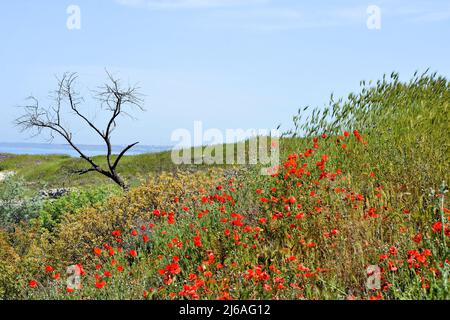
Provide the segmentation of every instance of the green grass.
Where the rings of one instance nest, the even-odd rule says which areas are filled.
[[[0,158],[0,171],[13,171],[27,183],[28,187],[35,190],[45,187],[49,188],[64,187],[79,187],[93,185],[112,184],[106,177],[94,172],[83,175],[79,175],[74,171],[89,167],[87,163],[83,160],[65,155],[25,155],[3,154]],[[133,186],[137,186],[143,182],[150,174],[157,174],[163,172],[174,172],[178,170],[193,172],[219,166],[226,168],[232,168],[236,166],[232,165],[221,165],[193,164],[197,148],[191,148],[191,164],[185,165],[178,165],[174,164],[171,158],[171,151],[167,151],[161,152],[127,156],[123,157],[118,167],[119,174],[124,178]],[[226,154],[226,149],[231,147],[234,148],[234,159],[237,160],[237,146],[244,144],[244,149],[246,160],[248,156],[249,143],[246,141],[235,144],[225,144],[222,146],[224,159]],[[106,166],[106,160],[104,156],[94,156],[93,160],[101,166]],[[216,154],[212,151],[212,155]]]
[[[32,188],[51,187],[58,187],[81,186],[97,184],[109,184],[108,179],[96,173],[90,173],[83,175],[78,175],[74,171],[88,167],[83,159],[62,155],[9,155],[0,160],[0,171],[15,171],[17,175],[23,178]],[[120,174],[133,185],[139,183],[139,180],[151,173],[157,172],[174,170],[176,167],[172,163],[170,156],[170,152],[155,153],[132,156],[125,156],[122,160],[119,169]],[[95,162],[105,166],[106,162],[105,157],[99,156],[93,157]]]

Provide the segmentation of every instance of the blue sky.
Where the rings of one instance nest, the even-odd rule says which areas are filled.
[[[46,105],[48,92],[55,89],[55,76],[67,71],[79,72],[81,90],[95,88],[105,80],[105,67],[125,82],[138,83],[146,97],[146,113],[134,113],[138,120],[123,119],[115,135],[114,144],[138,141],[144,144],[169,145],[171,132],[178,128],[193,129],[194,120],[202,120],[205,128],[265,128],[270,129],[281,123],[287,128],[298,107],[306,105],[324,105],[332,92],[341,97],[357,89],[361,80],[379,79],[384,73],[398,71],[405,80],[416,71],[428,68],[448,77],[450,73],[450,3],[446,1],[418,1],[414,0],[366,1],[232,0],[110,0],[32,1],[1,1],[0,8],[0,142],[45,141],[45,137],[30,139],[27,133],[19,133],[12,123],[21,111],[14,106],[24,104],[24,98],[31,94],[38,97],[42,105]],[[68,5],[78,5],[81,10],[81,30],[69,30],[66,26]],[[366,25],[368,5],[377,5],[381,10],[381,30],[369,30]],[[79,143],[99,143],[86,128],[73,121],[70,125]],[[87,98],[86,109],[89,114],[96,106]]]

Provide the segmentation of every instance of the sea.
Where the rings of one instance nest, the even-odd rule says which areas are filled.
[[[0,154],[18,154],[41,155],[55,154],[62,155],[67,155],[73,157],[79,157],[79,154],[67,144],[41,143],[4,143],[0,142]],[[137,144],[126,153],[128,155],[134,155],[148,153],[154,153],[164,151],[171,150],[172,146],[164,146],[142,145]],[[106,153],[106,145],[95,145],[81,144],[77,146],[87,155],[92,156],[101,155]],[[125,146],[116,145],[112,147],[113,154],[119,154]]]

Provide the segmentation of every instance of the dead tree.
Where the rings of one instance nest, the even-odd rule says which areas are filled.
[[[40,107],[37,99],[32,96],[27,99],[32,102],[22,107],[26,112],[14,122],[24,131],[34,131],[33,137],[39,135],[46,131],[50,132],[50,141],[57,135],[61,137],[70,145],[89,166],[85,169],[74,171],[81,175],[91,172],[97,172],[109,178],[127,192],[129,186],[117,172],[118,165],[125,154],[139,142],[133,143],[127,146],[117,155],[113,155],[112,150],[111,135],[116,127],[118,118],[124,115],[130,116],[126,108],[136,107],[143,112],[143,102],[136,86],[122,87],[120,81],[107,72],[108,80],[94,95],[95,100],[100,104],[101,109],[109,114],[106,126],[103,130],[85,115],[80,109],[83,99],[74,87],[77,77],[77,73],[65,73],[58,81],[58,87],[54,95],[54,104],[47,108]],[[63,108],[67,108],[96,134],[100,136],[106,147],[106,166],[101,166],[83,152],[73,139],[73,134],[63,120]]]

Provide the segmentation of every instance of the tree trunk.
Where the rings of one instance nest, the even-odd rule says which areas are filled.
[[[112,177],[111,177],[113,181],[121,187],[125,192],[129,191],[129,186],[117,173],[113,172]]]

